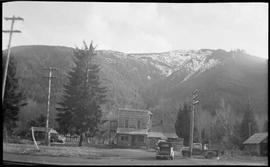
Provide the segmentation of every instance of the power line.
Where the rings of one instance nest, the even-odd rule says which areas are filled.
[[[12,21],[11,24],[11,29],[9,30],[2,30],[3,33],[9,33],[8,51],[8,52],[5,66],[3,82],[2,87],[2,103],[3,105],[4,97],[5,90],[6,80],[8,67],[10,55],[10,52],[11,48],[10,50],[12,35],[14,33],[21,33],[21,31],[17,30],[13,30],[15,21],[19,20],[23,21],[24,19],[20,17],[15,17],[13,14],[13,17],[5,17],[4,19],[7,21],[11,20]]]

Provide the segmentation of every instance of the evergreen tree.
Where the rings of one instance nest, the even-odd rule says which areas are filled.
[[[28,137],[28,139],[31,135],[30,134],[32,133],[29,133],[29,129],[32,127],[45,127],[46,125],[46,118],[42,113],[39,117],[34,120],[29,120],[27,123],[27,127],[23,130],[22,130],[17,134],[21,137],[26,138]]]
[[[16,78],[16,62],[14,58],[14,55],[10,55],[10,58],[7,73],[5,89],[4,100],[2,107],[4,118],[4,128],[6,137],[14,132],[14,130],[17,126],[18,116],[18,112],[20,111],[20,107],[26,105],[25,101],[25,97],[22,91],[19,87],[18,78]],[[6,59],[6,53],[3,53],[2,70],[2,83],[3,81],[3,72],[5,67]]]
[[[46,118],[42,113],[36,120],[32,120],[28,122],[28,129],[32,127],[32,126],[35,127],[45,127],[46,125]]]
[[[268,120],[266,120],[263,127],[263,132],[268,132]]]
[[[249,100],[248,103],[246,107],[244,115],[240,126],[240,135],[242,142],[248,138],[249,136],[249,128],[251,128],[251,135],[252,135],[258,131],[258,126],[256,121],[255,118],[253,111],[253,107],[252,109],[251,105]]]
[[[175,123],[175,127],[176,133],[178,137],[184,138],[184,143],[182,143],[186,146],[189,145],[190,125],[190,120],[191,106],[185,103],[183,106],[183,109],[181,106],[179,109],[178,116],[177,114],[177,119]]]
[[[60,107],[56,108],[59,112],[57,115],[56,121],[58,122],[59,127],[58,131],[67,134],[67,133],[80,135],[81,137],[79,144],[80,147],[82,144],[83,137],[85,133],[89,134],[93,137],[98,130],[98,126],[101,122],[101,110],[100,105],[104,103],[106,100],[105,98],[106,88],[101,86],[99,75],[98,75],[100,70],[99,65],[93,64],[93,58],[96,54],[93,46],[91,42],[89,49],[85,44],[85,49],[80,49],[76,48],[74,51],[74,62],[75,66],[73,68],[68,74],[68,83],[64,87],[64,93],[62,101],[58,103]]]

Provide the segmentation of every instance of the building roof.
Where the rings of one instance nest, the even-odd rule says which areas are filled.
[[[123,134],[138,135],[147,135],[148,133],[148,129],[136,129],[122,128],[117,128],[117,132],[115,133],[119,134]]]
[[[167,137],[161,132],[148,132],[148,137],[156,138],[167,139]]]
[[[119,110],[124,111],[128,111],[141,112],[145,112],[151,115],[152,115],[152,112],[148,110],[135,109],[127,108],[119,108]]]
[[[262,142],[262,141],[268,137],[268,133],[256,133],[251,136],[245,141],[244,142],[243,144],[258,144]]]
[[[44,127],[33,127],[34,131],[45,132],[46,130],[46,128]],[[49,128],[50,133],[54,133],[57,134],[58,132],[52,128]],[[31,131],[31,128],[30,129]]]
[[[179,137],[175,134],[177,133],[164,133],[164,135],[168,138],[177,138]]]

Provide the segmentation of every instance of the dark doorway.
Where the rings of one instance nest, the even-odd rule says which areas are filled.
[[[135,143],[136,141],[136,136],[134,135],[132,135],[131,138],[131,145],[134,146],[137,144]]]

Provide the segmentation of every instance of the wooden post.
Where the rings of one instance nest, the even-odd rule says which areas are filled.
[[[39,148],[35,139],[34,132],[33,126],[32,128],[31,126],[32,136],[34,143],[35,147],[36,145],[37,150],[39,150]]]

